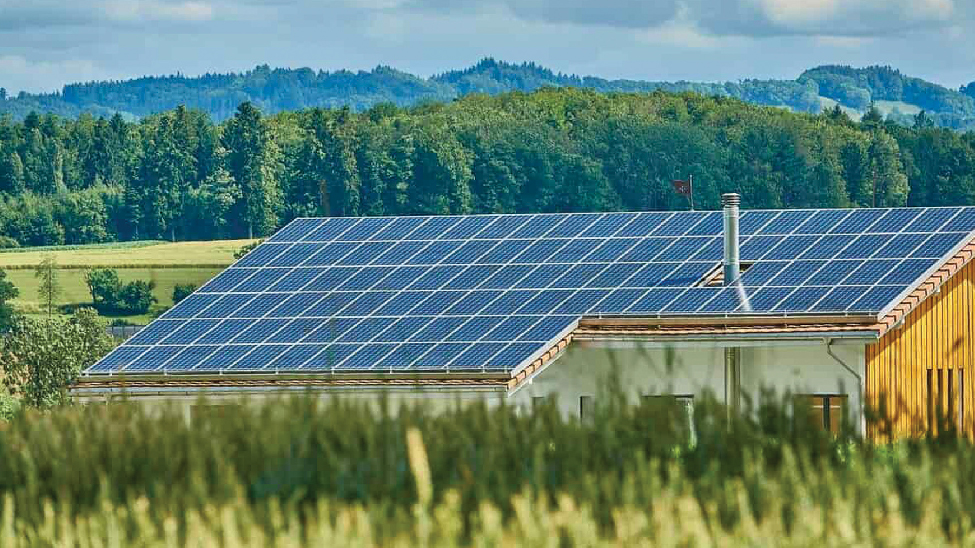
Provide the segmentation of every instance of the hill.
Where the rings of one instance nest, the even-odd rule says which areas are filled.
[[[529,92],[544,87],[581,87],[603,92],[688,92],[735,98],[761,105],[785,107],[797,111],[816,113],[837,103],[858,117],[873,103],[883,101],[900,105],[884,111],[895,121],[910,124],[916,111],[924,109],[935,124],[956,129],[975,128],[975,82],[957,91],[920,79],[909,77],[890,67],[855,68],[843,66],[821,66],[806,71],[794,80],[746,80],[722,83],[615,80],[559,73],[532,63],[513,64],[488,58],[467,69],[451,71],[426,79],[382,65],[370,71],[315,71],[309,68],[289,69],[260,66],[244,73],[212,74],[194,77],[179,75],[140,78],[134,80],[70,84],[55,94],[21,94],[0,101],[0,111],[21,120],[33,111],[72,117],[87,112],[100,117],[118,113],[129,119],[139,118],[183,105],[206,112],[218,122],[231,117],[237,105],[247,100],[268,114],[311,107],[348,107],[358,112],[380,103],[408,106],[431,101],[443,102],[472,93],[498,94],[511,91]]]

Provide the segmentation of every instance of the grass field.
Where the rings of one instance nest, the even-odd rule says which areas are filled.
[[[144,324],[172,305],[172,293],[174,285],[187,283],[199,286],[233,262],[233,254],[251,240],[228,240],[224,241],[166,243],[142,242],[138,245],[124,244],[61,248],[27,249],[15,252],[0,253],[0,269],[5,270],[8,278],[20,290],[20,296],[13,303],[23,314],[36,315],[44,313],[38,298],[38,284],[33,270],[45,257],[54,256],[60,268],[60,280],[63,290],[59,305],[75,306],[90,303],[91,299],[85,280],[85,271],[91,268],[116,268],[123,282],[135,280],[150,280],[156,283],[155,296],[159,301],[147,315],[121,317],[134,324]]]

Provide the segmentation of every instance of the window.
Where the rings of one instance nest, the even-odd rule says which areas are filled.
[[[590,425],[594,419],[595,409],[594,396],[580,396],[579,401],[579,416],[581,421]]]
[[[533,396],[531,399],[531,404],[533,409],[541,406],[545,404],[546,400],[546,396]]]
[[[939,417],[947,421],[955,421],[956,426],[961,428],[965,421],[964,380],[964,371],[961,367],[951,369],[926,369],[927,410],[928,424],[929,431],[933,433],[937,430]]]
[[[710,271],[701,279],[695,284],[695,287],[719,287],[724,286],[724,269],[723,264],[720,264]],[[739,276],[743,275],[746,271],[752,267],[754,263],[750,262],[739,262]]]
[[[687,429],[687,441],[693,444],[696,440],[693,418],[694,414],[694,399],[692,395],[645,395],[643,400],[651,402],[657,402],[664,405],[671,404],[679,406],[682,416],[687,420],[680,426]]]
[[[835,434],[840,432],[846,412],[848,401],[848,395],[796,395],[797,412],[807,411],[811,424]],[[800,405],[804,406],[804,408],[797,407]]]

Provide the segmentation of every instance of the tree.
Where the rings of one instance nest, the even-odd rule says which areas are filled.
[[[12,396],[20,398],[24,404],[42,409],[65,403],[70,399],[67,389],[80,372],[108,353],[114,345],[114,340],[107,332],[95,313],[89,309],[82,309],[69,319],[49,318],[44,320],[18,319],[7,336],[0,338],[0,362],[3,368],[3,384]]]
[[[176,284],[174,287],[172,296],[173,304],[177,304],[184,299],[194,292],[198,288],[192,284]]]
[[[223,144],[227,151],[227,169],[241,190],[241,197],[235,208],[235,220],[246,229],[247,236],[252,239],[255,235],[266,236],[277,226],[281,195],[277,174],[279,160],[277,147],[272,138],[270,129],[257,108],[248,101],[239,106],[236,114],[228,123],[224,131]]]
[[[46,308],[49,318],[52,316],[58,300],[62,293],[62,289],[59,278],[58,266],[54,256],[51,255],[44,258],[35,269],[35,279],[39,280],[38,293],[39,298]]]
[[[146,313],[157,300],[153,294],[155,283],[138,280],[122,284],[115,269],[93,269],[86,274],[86,281],[96,310],[103,314],[119,314],[123,315],[142,314]]]
[[[6,273],[0,269],[0,333],[4,333],[10,329],[14,323],[16,316],[15,312],[9,301],[13,300],[19,296],[19,291],[11,282],[6,279]]]

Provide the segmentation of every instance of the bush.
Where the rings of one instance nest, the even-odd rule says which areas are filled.
[[[176,284],[173,290],[172,298],[174,305],[178,303],[191,294],[195,291],[197,287],[192,284]]]
[[[19,242],[15,239],[11,237],[7,236],[0,236],[0,249],[15,249],[20,247]]]
[[[139,280],[123,284],[119,278],[116,269],[93,269],[86,274],[86,282],[89,288],[94,306],[99,313],[106,315],[126,315],[145,314],[157,300],[152,294],[156,283]]]

